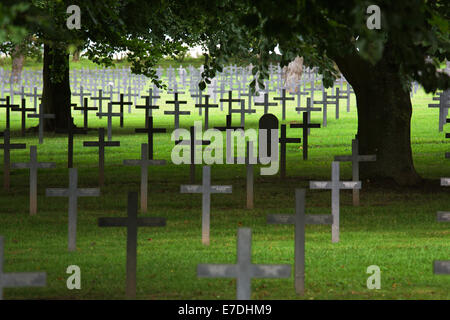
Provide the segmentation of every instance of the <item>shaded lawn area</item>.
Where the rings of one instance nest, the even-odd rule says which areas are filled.
[[[351,113],[341,110],[341,119],[334,120],[334,108],[329,108],[328,127],[311,130],[309,160],[302,161],[300,145],[288,144],[287,180],[283,181],[277,176],[260,176],[259,167],[255,167],[255,210],[245,210],[245,168],[238,165],[214,165],[212,169],[212,184],[234,186],[231,195],[213,195],[211,207],[211,246],[201,245],[201,195],[179,194],[179,185],[189,183],[189,167],[185,165],[176,166],[171,163],[173,118],[162,111],[172,109],[162,101],[172,100],[172,96],[164,95],[158,103],[162,108],[154,113],[156,127],[167,127],[169,133],[155,135],[155,159],[168,159],[169,165],[149,168],[149,216],[167,217],[167,226],[163,228],[140,228],[138,234],[137,299],[235,299],[235,279],[197,279],[196,266],[200,263],[236,263],[236,236],[238,227],[251,227],[252,233],[253,263],[278,264],[294,264],[294,226],[266,225],[266,216],[270,213],[294,213],[294,188],[307,188],[310,180],[330,180],[332,156],[351,153],[351,140],[356,132],[356,107],[353,99]],[[443,154],[448,150],[444,133],[438,133],[438,110],[426,108],[432,97],[420,92],[413,97],[412,145],[415,165],[420,175],[431,180],[425,188],[402,190],[390,186],[379,187],[363,181],[360,207],[352,208],[351,191],[341,191],[341,242],[331,244],[331,226],[306,226],[306,294],[302,298],[295,295],[293,279],[256,279],[252,281],[252,299],[450,299],[450,276],[432,275],[433,260],[450,260],[450,225],[436,222],[436,212],[450,210],[449,190],[439,186],[439,177],[450,176],[450,168]],[[125,294],[126,228],[98,228],[98,217],[126,216],[127,191],[139,191],[140,177],[139,168],[122,166],[122,160],[140,158],[140,144],[147,142],[146,135],[135,135],[133,129],[144,126],[144,113],[139,110],[125,116],[125,128],[119,128],[118,119],[114,119],[113,140],[121,140],[121,148],[106,148],[106,182],[99,198],[79,198],[78,215],[77,252],[67,252],[67,198],[45,198],[45,187],[67,187],[67,137],[47,133],[43,145],[38,145],[38,160],[58,162],[54,170],[40,170],[38,176],[38,215],[30,217],[28,213],[28,170],[12,170],[11,192],[0,192],[0,235],[5,236],[5,255],[4,272],[47,271],[47,288],[4,289],[6,299],[123,299]],[[96,132],[92,131],[86,136],[75,136],[74,163],[79,172],[79,187],[97,187],[97,148],[82,148],[82,141],[97,140]],[[331,191],[307,190],[306,213],[331,213]],[[68,265],[78,265],[81,269],[81,290],[67,290],[66,284]],[[19,137],[20,115],[12,113],[13,142],[37,146],[37,136]],[[381,290],[368,290],[366,268],[377,264],[381,269]],[[191,98],[187,98],[192,117],[181,117],[181,125],[186,128],[200,118]],[[219,113],[214,110],[211,115],[211,126],[225,124],[225,112]],[[12,151],[12,162],[28,161],[28,150]],[[351,180],[351,164],[341,163],[341,180]],[[256,128],[263,111],[258,107],[258,113],[247,118],[248,127]],[[106,126],[106,118],[97,120],[93,111],[90,116],[90,127]],[[288,129],[287,137],[300,137],[300,129]],[[288,121],[300,121],[300,116],[290,110]],[[82,126],[82,116],[76,110],[74,114],[77,125]],[[312,118],[313,123],[321,123],[321,113],[315,113]],[[197,166],[197,183],[201,182],[201,166]],[[29,126],[37,125],[37,120],[28,120]],[[232,124],[240,124],[237,115]],[[281,110],[277,110],[276,115],[281,118]],[[4,127],[2,115],[0,125]]]

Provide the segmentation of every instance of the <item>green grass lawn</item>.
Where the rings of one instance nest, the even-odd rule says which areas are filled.
[[[180,194],[179,185],[189,183],[189,166],[172,164],[170,160],[173,143],[170,139],[170,133],[157,135],[155,139],[155,159],[167,159],[169,165],[149,168],[149,216],[166,217],[166,228],[140,228],[138,234],[137,299],[235,299],[235,279],[197,279],[196,266],[200,263],[236,263],[236,236],[238,227],[250,227],[252,231],[253,264],[294,264],[294,235],[292,226],[266,225],[266,216],[270,213],[294,213],[294,188],[308,188],[310,180],[330,180],[332,156],[349,153],[357,125],[354,99],[349,114],[343,109],[339,120],[334,120],[334,108],[329,108],[328,127],[311,130],[309,160],[303,162],[299,145],[288,144],[287,180],[283,181],[277,176],[259,176],[259,168],[255,169],[255,210],[245,210],[245,168],[238,165],[214,165],[212,169],[212,184],[233,185],[233,193],[228,195],[213,195],[211,207],[211,246],[201,244],[201,195]],[[450,209],[449,190],[439,187],[439,177],[450,176],[450,167],[443,156],[446,151],[445,134],[438,132],[438,110],[426,108],[432,97],[421,92],[413,97],[412,144],[415,166],[423,177],[435,180],[436,187],[404,190],[373,187],[363,182],[360,207],[352,207],[351,191],[341,191],[341,242],[331,244],[331,228],[327,226],[306,226],[306,293],[301,298],[295,294],[293,279],[260,279],[252,281],[252,299],[450,299],[450,276],[432,275],[433,260],[450,260],[450,225],[436,222],[436,211]],[[125,128],[119,128],[118,119],[114,120],[113,139],[121,141],[121,147],[106,149],[106,183],[99,198],[80,198],[78,206],[77,252],[67,252],[67,198],[45,198],[45,187],[68,187],[67,138],[61,135],[46,134],[44,145],[38,145],[39,161],[57,161],[57,169],[38,171],[38,215],[31,217],[28,213],[28,170],[13,170],[11,176],[11,192],[0,192],[0,235],[5,236],[5,255],[4,272],[46,271],[48,276],[46,288],[5,289],[5,299],[123,299],[125,294],[126,228],[98,228],[98,217],[126,216],[127,191],[139,191],[140,175],[139,168],[122,166],[123,159],[137,159],[140,155],[140,144],[146,142],[146,136],[134,134],[134,128],[144,126],[144,114],[139,110],[125,116]],[[97,187],[97,148],[82,148],[82,141],[98,139],[93,131],[87,136],[76,136],[74,164],[79,172],[79,187]],[[330,213],[331,191],[307,190],[307,213]],[[155,112],[155,126],[173,129],[173,116],[163,115],[163,110],[172,109],[163,103],[173,96],[163,95],[159,110]],[[67,290],[66,284],[68,265],[78,265],[81,269],[81,290]],[[377,264],[381,269],[381,290],[368,290],[366,268]],[[37,145],[37,136],[19,137],[20,119],[18,114],[12,113],[13,142]],[[201,120],[191,98],[184,97],[189,102],[184,108],[193,111],[194,117],[181,117],[181,125],[187,129],[196,120]],[[212,111],[211,126],[225,124],[225,112]],[[29,149],[12,152],[12,162],[28,161]],[[263,109],[258,107],[258,114],[247,117],[248,127],[256,128]],[[341,179],[351,180],[351,165],[344,162],[341,166]],[[106,126],[106,118],[98,121],[91,112],[90,127]],[[288,137],[300,137],[300,129],[288,129]],[[82,116],[76,110],[74,114],[77,125],[82,126]],[[300,120],[300,116],[290,110],[288,120]],[[312,117],[313,122],[321,123],[321,112]],[[201,167],[197,165],[197,183],[201,181]],[[28,120],[29,126],[35,126],[38,121]],[[232,124],[240,124],[237,115]],[[3,110],[0,126],[4,126]],[[281,118],[281,109],[274,113]]]

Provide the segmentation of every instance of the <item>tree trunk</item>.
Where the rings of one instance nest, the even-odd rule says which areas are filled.
[[[333,57],[341,71],[354,89],[357,101],[359,154],[376,154],[377,158],[376,162],[361,162],[360,167],[360,175],[362,179],[367,179],[373,182],[390,183],[394,182],[401,186],[416,186],[422,182],[414,167],[411,146],[411,124],[412,108],[409,91],[403,85],[397,65],[390,58],[391,53],[387,45],[382,59],[374,65],[362,59],[356,54],[343,57]]]
[[[69,121],[70,111],[71,94],[69,76],[69,56],[64,45],[58,44],[44,44],[44,51],[43,76],[43,85],[42,102],[45,114],[55,114],[55,119],[45,119],[45,130],[50,131],[63,131],[67,130]]]
[[[72,62],[79,62],[80,58],[80,49],[79,51],[78,49],[74,51],[72,58]]]
[[[25,58],[24,54],[22,52],[20,44],[19,44],[17,45],[16,45],[11,55],[12,61],[11,73],[11,77],[10,82],[13,83],[19,83],[21,76],[24,64]]]

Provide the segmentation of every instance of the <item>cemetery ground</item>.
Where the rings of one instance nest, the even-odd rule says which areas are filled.
[[[308,190],[309,180],[330,180],[331,163],[335,155],[350,154],[357,123],[354,96],[349,114],[342,105],[339,120],[334,120],[334,107],[329,107],[328,127],[311,130],[308,161],[302,160],[301,144],[287,144],[287,179],[281,180],[279,176],[260,176],[259,166],[255,166],[255,209],[245,209],[245,165],[212,165],[211,183],[215,185],[233,185],[233,194],[212,194],[211,207],[211,244],[206,246],[201,243],[201,194],[180,194],[180,184],[189,184],[189,165],[172,165],[170,155],[174,144],[170,139],[174,118],[162,112],[173,108],[163,102],[173,98],[165,92],[157,103],[161,108],[154,112],[154,126],[168,128],[168,133],[154,135],[155,159],[167,159],[168,165],[149,168],[149,186],[148,213],[139,216],[167,218],[167,226],[163,228],[138,228],[137,299],[235,299],[237,282],[233,279],[198,279],[196,269],[199,263],[236,263],[236,234],[239,227],[252,228],[252,262],[260,264],[294,264],[294,226],[267,225],[267,214],[294,213],[294,188],[306,188],[306,214],[331,214],[331,194],[330,190]],[[450,165],[443,155],[449,151],[444,132],[438,132],[438,109],[428,109],[432,97],[420,91],[413,97],[412,147],[415,165],[420,175],[429,180],[423,188],[399,189],[393,186],[378,186],[362,181],[361,206],[352,207],[352,190],[341,190],[340,243],[331,243],[331,226],[306,226],[305,296],[296,296],[292,274],[290,279],[252,279],[252,299],[450,299],[450,276],[433,274],[433,261],[450,259],[450,232],[448,224],[436,222],[436,211],[450,211],[449,190],[438,185],[440,177],[450,177]],[[82,198],[78,200],[77,251],[67,251],[67,198],[45,198],[45,188],[68,187],[67,154],[67,136],[46,133],[43,145],[39,145],[36,134],[20,137],[20,114],[13,111],[11,121],[13,143],[27,143],[27,149],[12,151],[11,163],[29,161],[29,146],[38,145],[38,161],[55,161],[57,169],[38,170],[38,211],[36,216],[29,216],[29,201],[28,170],[11,169],[11,191],[0,191],[0,235],[5,237],[4,272],[47,271],[47,286],[42,288],[8,288],[4,290],[5,299],[121,299],[125,298],[126,228],[99,228],[97,220],[101,217],[126,217],[127,191],[140,191],[140,168],[123,166],[123,159],[139,159],[140,144],[148,142],[146,134],[134,134],[134,128],[144,128],[144,111],[134,109],[132,114],[125,113],[125,127],[121,130],[118,119],[114,119],[113,140],[121,143],[120,147],[106,148],[105,183],[99,198]],[[76,135],[74,145],[74,167],[78,169],[80,188],[98,188],[98,148],[83,148],[82,141],[97,141],[97,131],[90,131],[88,135]],[[74,264],[81,268],[81,290],[68,290],[66,268]],[[375,264],[381,268],[381,290],[368,290],[366,268]],[[187,128],[200,118],[192,100],[187,94],[179,98],[189,102],[181,108],[191,110],[191,116],[181,116],[181,126]],[[225,125],[225,111],[210,114],[210,127]],[[256,128],[263,109],[257,107],[257,113],[246,117],[246,128]],[[341,180],[351,180],[351,162],[341,163]],[[97,128],[106,125],[107,118],[99,120],[91,111],[88,127]],[[289,114],[285,123],[302,120],[289,103]],[[287,137],[301,137],[301,129],[288,128]],[[81,127],[83,122],[79,111],[72,111],[76,124]],[[312,123],[321,123],[322,113],[312,113]],[[201,184],[201,165],[196,166],[196,183]],[[281,120],[281,107],[273,107],[273,111]],[[28,126],[37,126],[37,120],[27,119]],[[239,115],[233,115],[233,125],[239,125]],[[0,124],[4,128],[3,115]]]

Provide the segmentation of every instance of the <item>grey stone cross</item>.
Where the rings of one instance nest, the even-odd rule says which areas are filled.
[[[69,168],[69,184],[68,188],[46,188],[46,197],[68,197],[69,201],[68,214],[68,251],[75,251],[76,249],[77,216],[78,198],[81,197],[100,197],[100,189],[96,188],[92,188],[78,189],[78,174],[76,168]]]
[[[80,98],[80,107],[84,107],[84,98],[87,97],[91,96],[91,93],[87,92],[85,92],[83,86],[80,86],[80,91],[78,92],[73,92],[72,95],[75,96],[79,96]],[[84,111],[81,111],[81,115],[83,112]]]
[[[240,127],[244,128],[245,126],[245,114],[249,114],[256,113],[256,110],[253,109],[252,110],[250,106],[248,109],[245,109],[245,100],[241,100],[241,108],[239,109],[232,109],[231,112],[234,113],[239,113],[240,115]]]
[[[141,159],[137,160],[124,160],[123,163],[126,166],[141,166],[141,208],[142,212],[147,212],[147,208],[148,186],[148,166],[155,165],[165,165],[167,161],[163,160],[153,160],[149,159],[148,152],[148,144],[141,144]]]
[[[434,263],[434,274],[442,274],[449,275],[450,273],[450,260],[435,260]],[[440,222],[450,222],[450,212],[443,212],[439,211],[437,214],[437,221]],[[441,186],[450,186],[450,178],[441,178]]]
[[[41,144],[43,143],[44,133],[44,120],[47,119],[53,119],[55,118],[55,114],[45,114],[43,108],[43,103],[39,104],[39,113],[37,114],[28,114],[27,117],[30,118],[38,118],[39,120],[39,144]]]
[[[45,272],[25,273],[3,273],[4,251],[4,237],[0,236],[0,300],[3,300],[3,288],[30,287],[42,287],[46,286],[46,280],[47,276]]]
[[[200,109],[204,108],[205,109],[204,122],[205,130],[208,130],[209,126],[209,109],[212,108],[218,108],[218,105],[216,104],[210,104],[209,101],[210,96],[208,95],[204,95],[205,101],[204,103],[195,104],[195,107]]]
[[[254,155],[254,148],[253,141],[247,141],[246,146],[246,157],[236,157],[237,164],[246,164],[246,205],[247,209],[254,209],[254,171],[253,166],[257,163],[257,159]]]
[[[251,228],[239,228],[237,236],[237,264],[199,264],[197,267],[197,276],[203,278],[236,278],[237,300],[250,300],[251,296],[251,278],[289,278],[291,275],[291,265],[285,265],[253,264],[251,261],[252,252],[251,248],[252,244]]]
[[[178,129],[179,125],[180,115],[190,115],[190,111],[181,111],[180,108],[180,104],[185,104],[188,102],[186,101],[182,101],[178,100],[178,92],[174,92],[174,100],[172,101],[166,101],[166,104],[174,104],[174,110],[172,111],[164,111],[164,114],[173,115],[174,115],[174,129]]]
[[[180,193],[202,193],[202,243],[205,245],[209,245],[210,241],[210,217],[211,195],[213,193],[232,193],[232,186],[226,185],[218,186],[220,185],[211,185],[211,166],[203,166],[202,171],[202,185],[180,185]]]
[[[332,224],[333,220],[333,216],[328,214],[312,215],[313,214],[305,215],[305,189],[295,189],[295,215],[289,214],[276,214],[268,215],[267,219],[267,223],[272,224],[289,224],[294,225],[294,230],[295,238],[294,242],[295,264],[295,272],[294,276],[295,280],[295,289],[297,294],[303,295],[305,289],[304,285],[305,279],[305,224]]]
[[[55,168],[56,166],[55,162],[38,162],[37,155],[37,146],[30,146],[30,161],[23,163],[13,163],[11,168],[18,169],[29,169],[30,171],[29,179],[30,191],[30,215],[35,215],[37,212],[37,175],[38,169],[44,169]]]
[[[99,89],[101,90],[98,90],[98,96],[95,96],[91,97],[91,100],[97,101],[97,100],[99,101],[99,105],[98,109],[99,119],[102,119],[103,109],[103,100],[111,100],[111,97],[105,96],[103,96],[103,90]]]
[[[273,102],[271,103],[269,102],[269,98],[268,93],[264,93],[264,101],[262,102],[255,102],[254,105],[257,106],[264,106],[264,114],[268,114],[270,105],[271,106],[277,106],[278,104]]]
[[[442,92],[437,99],[439,100],[439,104],[430,104],[429,103],[428,108],[439,108],[439,132],[443,132],[443,127],[446,123],[445,119],[447,114],[450,107],[450,90],[445,90],[447,91]],[[432,98],[434,100],[437,98]]]
[[[321,104],[323,108],[323,127],[326,127],[327,125],[327,116],[328,104],[330,104],[330,102],[328,100],[329,97],[326,92],[325,87],[322,92],[322,101],[313,101],[313,104]]]
[[[352,162],[352,181],[359,181],[359,162],[363,162],[376,161],[376,155],[359,155],[359,144],[357,139],[352,139],[352,155],[348,156],[335,156],[333,160],[343,162],[348,161]],[[353,206],[359,206],[360,202],[359,191],[358,189],[353,189]]]
[[[112,139],[112,118],[115,117],[121,117],[123,113],[113,113],[112,110],[112,102],[108,103],[108,112],[106,113],[101,113],[99,112],[95,114],[99,117],[104,116],[108,118],[107,123],[107,132],[108,140],[111,141]]]
[[[286,89],[284,88],[280,91],[282,92],[281,97],[274,97],[273,100],[277,101],[281,101],[282,111],[282,120],[284,121],[286,118],[286,101],[293,101],[296,99],[293,97],[286,97]]]
[[[332,165],[332,181],[310,181],[310,189],[331,189],[332,195],[331,203],[333,220],[332,229],[332,242],[334,243],[339,242],[339,217],[340,215],[339,210],[340,196],[339,194],[341,189],[361,189],[361,181],[339,181],[340,177],[339,162],[333,160]]]

